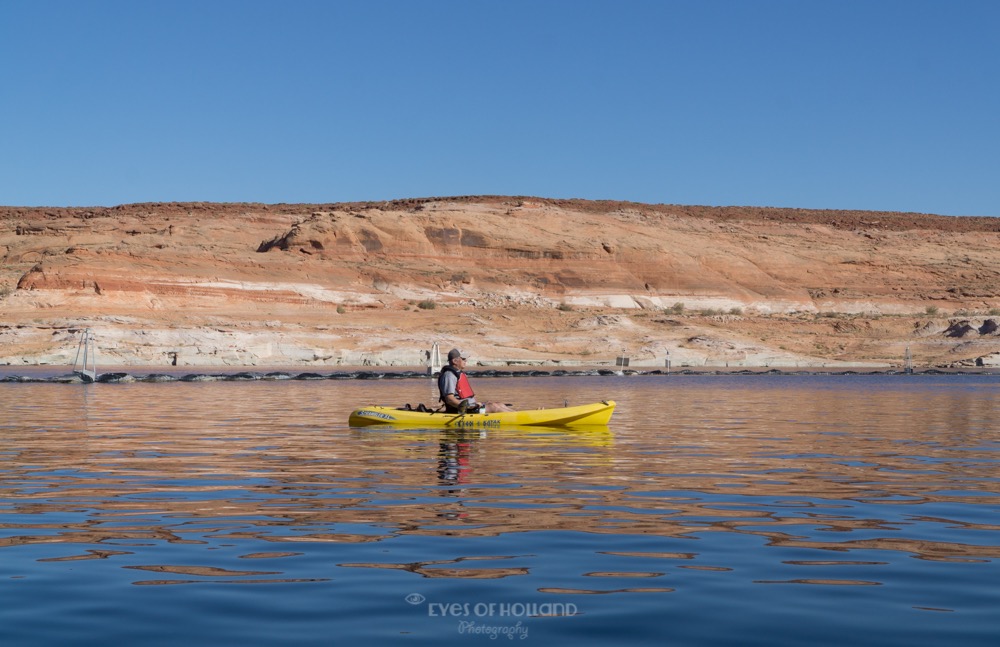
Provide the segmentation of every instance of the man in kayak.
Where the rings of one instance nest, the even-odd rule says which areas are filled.
[[[508,405],[497,402],[478,403],[464,371],[468,355],[456,348],[449,351],[448,356],[448,364],[443,366],[439,376],[438,383],[441,399],[449,413],[493,413],[515,411]]]

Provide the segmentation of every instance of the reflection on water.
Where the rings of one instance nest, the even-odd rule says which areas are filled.
[[[1000,636],[986,611],[1000,602],[994,586],[1000,554],[997,421],[1000,417],[1000,381],[989,377],[646,377],[483,379],[479,388],[528,408],[615,398],[619,406],[608,430],[501,429],[488,431],[351,429],[345,425],[350,410],[361,404],[434,401],[431,381],[77,385],[3,385],[0,463],[0,586],[17,596],[17,620],[0,629],[0,640],[38,636],[39,603],[58,609],[64,620],[43,630],[43,643],[62,644],[82,627],[94,629],[90,614],[98,592],[111,605],[136,605],[134,585],[194,585],[150,589],[195,591],[210,585],[214,598],[159,594],[116,629],[124,639],[142,639],[163,621],[147,605],[166,605],[184,614],[192,635],[205,641],[246,630],[249,643],[278,643],[288,621],[266,615],[267,594],[219,592],[217,584],[279,585],[303,638],[316,640],[334,630],[346,636],[460,640],[458,622],[526,623],[530,639],[549,634],[599,644],[609,628],[628,626],[637,641],[724,642],[781,615],[783,634],[759,633],[762,644],[816,642],[845,612],[864,619],[865,631],[852,642],[912,644],[946,635],[985,645]],[[428,602],[402,602],[411,592],[418,599],[573,603],[583,611],[568,617],[436,617]]]

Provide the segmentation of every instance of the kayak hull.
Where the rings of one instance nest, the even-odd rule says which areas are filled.
[[[348,424],[353,427],[376,425],[441,428],[468,428],[485,429],[511,426],[582,427],[607,426],[617,404],[613,400],[596,403],[562,408],[529,410],[485,414],[473,413],[464,414],[423,412],[398,409],[386,406],[369,406],[352,411]]]

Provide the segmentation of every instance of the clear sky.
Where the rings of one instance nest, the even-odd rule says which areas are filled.
[[[884,210],[1000,217],[1000,0],[0,0],[0,205],[88,206],[157,201],[328,202],[478,194],[625,200],[654,203]]]

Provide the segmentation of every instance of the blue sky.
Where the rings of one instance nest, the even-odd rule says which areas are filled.
[[[1000,215],[1000,3],[992,0],[391,0],[343,1],[285,0],[0,0],[0,205],[85,206],[157,201],[326,202],[479,194],[625,200],[655,203],[913,211],[951,215]]]

